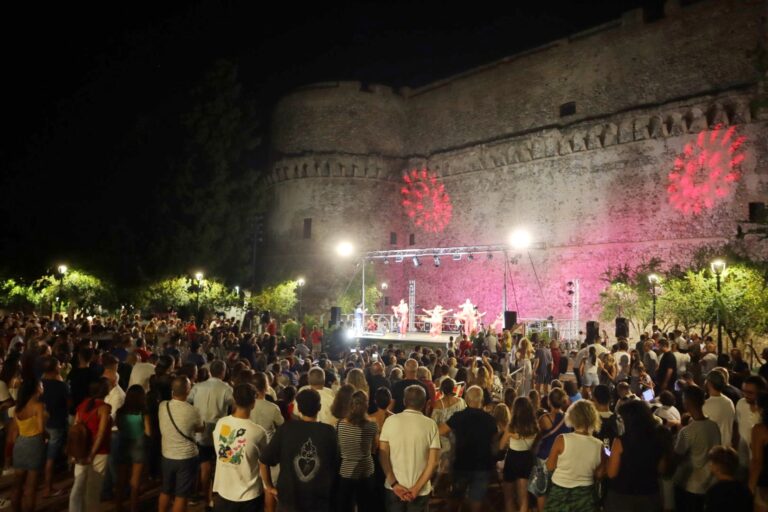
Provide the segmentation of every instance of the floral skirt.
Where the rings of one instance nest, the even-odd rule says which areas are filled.
[[[544,512],[596,512],[597,506],[594,485],[571,488],[565,488],[552,483],[547,497]]]

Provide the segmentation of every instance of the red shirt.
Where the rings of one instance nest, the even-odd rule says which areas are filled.
[[[302,326],[300,330],[300,338],[307,340],[307,331],[305,326]]]
[[[77,415],[85,424],[91,434],[91,439],[94,441],[97,435],[100,422],[100,416],[98,412],[98,408],[106,403],[100,399],[94,400],[92,407],[88,408],[92,399],[87,398],[76,409]],[[111,418],[110,418],[99,449],[96,454],[110,454],[110,440]]]
[[[318,330],[313,330],[311,333],[311,341],[313,345],[320,345],[322,341],[322,333]]]
[[[273,336],[276,335],[276,324],[273,320],[273,322],[270,322],[267,326],[267,332],[271,335]]]
[[[560,362],[561,356],[560,352],[558,348],[552,348],[551,351],[552,356],[553,364],[552,378],[555,379],[559,378],[560,372]]]
[[[134,351],[142,362],[147,362],[151,354],[151,353],[144,348],[139,348]]]

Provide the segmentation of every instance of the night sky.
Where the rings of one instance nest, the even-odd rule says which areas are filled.
[[[279,96],[297,85],[325,80],[358,80],[396,86],[418,86],[619,17],[623,11],[643,5],[651,17],[660,9],[661,0],[538,1],[534,2],[507,2],[502,12],[491,3],[390,1],[382,2],[317,3],[308,8],[292,2],[217,2],[87,3],[12,3],[5,7],[1,33],[4,76],[3,135],[0,145],[0,213],[2,220],[0,275],[38,275],[62,259],[108,275],[120,249],[105,242],[121,226],[136,226],[126,221],[140,213],[151,224],[153,216],[141,196],[158,182],[158,165],[151,172],[125,168],[125,152],[140,153],[143,161],[163,162],[168,156],[155,146],[126,146],[125,135],[141,130],[142,123],[178,100],[219,58],[236,62],[247,97],[256,103],[263,127],[268,125],[269,110]],[[262,150],[254,167],[261,168],[268,155]],[[140,258],[141,247],[129,257]]]

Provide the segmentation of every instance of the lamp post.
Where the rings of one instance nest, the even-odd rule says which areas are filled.
[[[656,288],[660,280],[656,274],[651,274],[648,276],[648,280],[651,286],[652,302],[652,330],[656,325],[656,313],[657,295]]]
[[[202,290],[204,275],[201,271],[195,272],[196,290],[195,299],[196,297],[195,306],[195,313],[196,317],[200,316],[200,294]],[[196,320],[200,320],[199,318]]]
[[[301,277],[297,280],[298,294],[298,320],[299,324],[301,324],[302,302],[302,290],[305,284],[305,279]]]
[[[716,259],[711,264],[711,269],[716,278],[716,288],[718,295],[720,298],[721,286],[721,277],[724,273],[726,269],[726,264],[724,260],[720,259]],[[723,354],[722,339],[722,321],[720,313],[720,307],[718,307],[716,311],[717,327],[718,331],[717,342],[718,354]]]
[[[388,288],[388,284],[389,283],[383,282],[380,287],[383,292],[386,292]],[[381,310],[384,311],[384,296],[382,296],[381,305]]]
[[[65,276],[68,271],[68,266],[64,264],[61,264],[57,267],[59,279],[59,293],[57,309],[60,313],[63,302],[63,281]]]

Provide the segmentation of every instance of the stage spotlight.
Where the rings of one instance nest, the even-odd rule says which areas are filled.
[[[398,263],[402,263],[404,261],[404,257],[402,256],[396,256],[395,258],[395,262]]]
[[[567,286],[572,287],[574,286],[574,282],[572,281],[568,281],[567,284]]]
[[[389,264],[389,261],[386,257],[383,261],[384,264],[387,265]]]
[[[460,261],[462,257],[462,255],[460,254],[454,254],[452,257],[453,261]]]
[[[572,303],[568,302],[570,303],[567,303],[567,307],[571,308],[573,307]]]
[[[521,250],[526,249],[531,245],[531,239],[530,235],[526,230],[518,229],[511,234],[510,241],[511,246],[515,249]]]
[[[568,290],[567,292],[569,295],[573,295],[575,293],[574,290]]]
[[[487,255],[487,259],[490,260],[494,259],[493,258],[493,254],[489,252]]]
[[[440,258],[438,256],[434,256],[434,265],[435,267],[439,267],[440,265]]]
[[[337,254],[342,257],[347,257],[351,256],[354,251],[354,248],[351,243],[345,241],[338,244],[336,248]]]
[[[414,267],[418,267],[420,264],[419,260],[415,255],[412,259],[412,260]]]
[[[468,256],[468,260],[473,262],[474,258],[473,254],[469,254]]]

